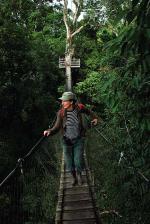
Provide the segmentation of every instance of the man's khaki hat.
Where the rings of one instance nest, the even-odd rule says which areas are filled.
[[[75,99],[75,94],[71,92],[65,92],[61,95],[63,96],[58,99],[65,101],[71,100],[75,100],[76,98]]]

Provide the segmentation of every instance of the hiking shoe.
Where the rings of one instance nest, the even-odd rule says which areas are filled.
[[[81,173],[77,175],[78,181],[78,185],[80,185],[80,187],[83,183],[83,181]]]
[[[72,186],[74,186],[78,183],[77,178],[73,177],[72,182]]]

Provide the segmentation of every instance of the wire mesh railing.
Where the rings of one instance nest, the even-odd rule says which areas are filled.
[[[48,138],[42,137],[29,152],[23,158],[19,159],[15,167],[9,174],[1,183],[0,192],[0,224],[35,224],[33,223],[40,224],[54,223],[55,213],[57,198],[57,193],[59,186],[60,167],[60,163],[61,151],[59,145],[59,141],[52,137]]]

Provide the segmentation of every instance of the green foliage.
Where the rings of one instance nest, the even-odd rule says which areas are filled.
[[[149,89],[150,53],[148,45],[150,40],[148,24],[149,14],[148,1],[133,1],[132,9],[127,16],[127,20],[124,26],[120,24],[114,27],[106,24],[96,32],[97,43],[95,37],[93,42],[97,44],[97,49],[91,47],[89,53],[84,61],[86,66],[86,78],[76,84],[76,93],[86,96],[87,100],[98,106],[102,105],[103,110],[101,114],[106,122],[110,125],[111,129],[105,128],[101,132],[110,139],[113,144],[113,150],[104,144],[100,149],[100,153],[98,149],[92,147],[98,139],[94,135],[94,144],[91,145],[92,152],[89,150],[89,161],[92,160],[94,164],[90,163],[93,167],[96,179],[96,184],[98,203],[100,206],[101,210],[110,210],[107,208],[115,208],[124,219],[116,218],[113,220],[111,214],[109,219],[104,219],[104,223],[147,223],[149,218],[147,205],[148,203],[148,178],[150,173],[148,160],[149,156],[148,144],[149,146],[148,134],[150,126],[148,116],[149,112]],[[107,199],[101,196],[101,190],[107,193]],[[123,152],[123,157],[117,167],[121,152]],[[106,161],[102,165],[98,165],[100,161]],[[97,57],[95,61],[95,52],[97,52]],[[117,180],[117,185],[112,181]],[[106,158],[109,152],[111,156]],[[94,157],[93,150],[96,151]],[[92,45],[92,40],[90,40]],[[95,144],[99,145],[100,143]]]
[[[18,1],[13,2],[9,1],[6,1],[1,3],[1,16],[0,20],[2,25],[0,29],[0,62],[1,66],[0,83],[1,88],[0,92],[1,112],[0,124],[1,128],[0,130],[2,141],[5,135],[9,135],[8,141],[11,146],[11,148],[16,147],[16,142],[18,142],[17,150],[15,156],[17,157],[24,153],[28,144],[32,144],[33,140],[37,139],[43,129],[48,123],[49,117],[48,112],[51,112],[51,116],[53,116],[56,105],[54,105],[55,97],[57,93],[57,83],[61,81],[61,74],[58,70],[58,60],[59,54],[62,54],[63,48],[62,20],[60,20],[60,29],[56,31],[55,21],[62,16],[58,11],[57,16],[54,8],[43,4],[36,6],[36,3],[29,1],[24,2]],[[47,33],[48,25],[52,28]],[[24,136],[24,141],[23,143],[20,136]],[[34,28],[38,26],[38,30]],[[52,107],[48,107],[50,103]],[[50,25],[54,22],[53,26]]]
[[[88,21],[87,26],[75,38],[75,57],[81,58],[81,68],[73,70],[73,79],[76,84],[75,90],[89,107],[93,107],[104,120],[104,125],[98,129],[101,134],[107,137],[108,142],[94,132],[89,136],[88,149],[88,157],[91,166],[94,171],[97,201],[104,223],[130,224],[131,223],[140,224],[149,223],[148,192],[149,164],[149,147],[148,132],[150,128],[149,119],[149,91],[150,53],[149,49],[150,35],[149,25],[150,17],[149,4],[147,0],[123,1],[101,1],[87,1],[88,10],[84,20],[80,21],[81,25]],[[0,80],[0,102],[1,106],[0,115],[0,172],[2,177],[6,176],[5,166],[10,170],[15,164],[17,158],[25,154],[27,150],[37,139],[48,125],[48,121],[52,119],[58,105],[55,101],[59,91],[63,92],[62,84],[64,80],[62,74],[58,69],[58,58],[65,53],[65,32],[60,5],[52,5],[47,1],[14,1],[6,0],[0,2],[0,63],[1,67]],[[38,165],[39,173],[33,181],[34,169],[31,169],[30,183],[25,193],[26,205],[25,210],[30,207],[31,220],[27,223],[32,223],[35,210],[39,213],[39,219],[44,216],[44,221],[50,219],[54,221],[55,206],[58,178],[58,169],[57,158],[61,158],[52,151],[47,155],[52,158],[43,166],[49,165],[55,172],[46,179],[43,175],[43,171]],[[34,187],[37,181],[41,190],[37,197],[36,188],[30,195],[30,187]],[[5,200],[5,206],[10,203],[9,199],[2,194],[0,201]],[[37,159],[39,163],[44,156],[44,152]],[[118,212],[114,214],[104,212],[114,210]],[[42,213],[38,211],[40,206],[44,207]],[[43,204],[39,206],[39,201]]]
[[[57,97],[57,86],[62,82],[62,75],[58,67],[58,58],[64,51],[64,27],[62,17],[62,12],[46,3],[46,1],[39,2],[30,0],[24,1],[19,0],[15,1],[6,0],[0,2],[0,63],[1,67],[0,76],[0,154],[0,167],[1,181],[5,178],[8,173],[16,164],[17,159],[24,156],[27,152],[34,144],[43,133],[44,129],[48,128],[49,123],[54,119],[55,112],[59,105],[54,101]],[[53,174],[50,180],[51,184],[45,181],[44,189],[45,186],[45,192],[49,187],[52,189],[44,200],[45,195],[41,194],[40,196],[43,203],[43,209],[45,213],[46,221],[51,215],[51,220],[54,220],[56,199],[54,198],[57,193],[56,185],[58,175]],[[29,207],[33,207],[39,203],[38,199],[36,200],[36,196],[29,193],[28,197],[30,199]],[[42,188],[42,184],[41,179],[36,179],[39,184],[41,190]],[[0,200],[3,200],[4,195],[2,193],[2,197]],[[59,29],[58,26],[58,19],[59,21]]]

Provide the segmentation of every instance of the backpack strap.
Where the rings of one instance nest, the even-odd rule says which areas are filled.
[[[85,107],[83,104],[79,103],[78,102],[77,107],[80,109],[78,110],[82,110],[86,108]]]
[[[61,108],[59,112],[62,119],[63,119],[64,115],[65,115],[65,111],[64,108]]]
[[[59,112],[62,119],[65,117],[66,111],[63,107],[62,107]],[[77,107],[79,111],[85,109],[85,106],[83,104],[79,103],[75,105],[77,106],[75,107]]]

